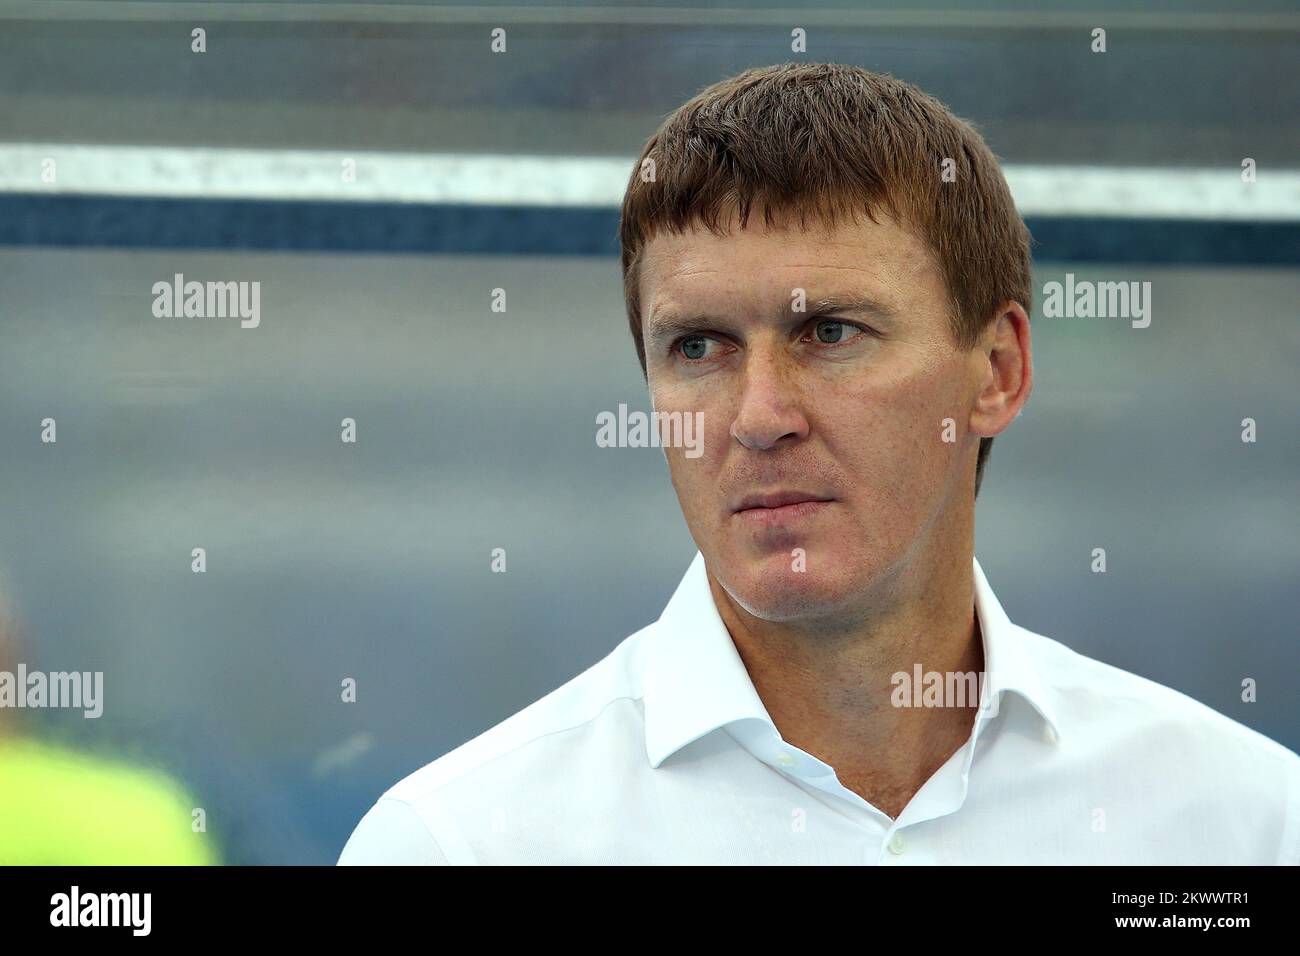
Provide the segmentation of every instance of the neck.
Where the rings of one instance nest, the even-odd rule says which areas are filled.
[[[854,603],[859,610],[851,614],[839,613],[817,621],[773,622],[758,619],[739,606],[710,573],[709,580],[715,602],[759,696],[784,740],[833,766],[841,783],[893,818],[921,786],[969,737],[978,700],[961,707],[894,707],[891,702],[895,674],[903,673],[911,683],[917,663],[923,672],[984,672],[983,642],[974,608],[973,527],[969,527],[962,546],[943,551],[917,549],[928,556],[887,573]]]

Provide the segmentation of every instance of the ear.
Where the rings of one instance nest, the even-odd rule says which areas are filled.
[[[1032,352],[1029,319],[1022,306],[1016,302],[1007,302],[1000,307],[996,319],[987,325],[978,344],[972,351],[972,359],[977,369],[977,391],[969,424],[970,432],[980,437],[993,437],[1004,431],[1020,413],[1028,399],[1033,385]]]

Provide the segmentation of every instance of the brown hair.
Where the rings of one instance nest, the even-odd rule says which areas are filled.
[[[933,253],[951,297],[950,324],[956,346],[971,349],[1004,302],[1015,301],[1031,312],[1030,237],[995,158],[975,129],[918,88],[895,78],[840,64],[783,64],[747,71],[711,86],[675,110],[647,142],[629,180],[623,202],[620,229],[625,302],[639,361],[646,372],[639,294],[640,257],[645,245],[662,227],[678,233],[698,221],[720,237],[728,216],[735,211],[744,229],[754,202],[760,202],[769,228],[783,212],[797,212],[802,227],[808,214],[834,226],[839,214],[863,212],[874,221],[878,207],[917,232]],[[993,439],[982,437],[976,467],[976,496]],[[949,159],[955,182],[940,175]]]

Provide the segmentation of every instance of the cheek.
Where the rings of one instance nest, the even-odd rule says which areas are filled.
[[[684,418],[688,415],[702,440],[696,457],[687,457],[681,447],[664,449],[676,482],[680,470],[683,481],[689,473],[697,475],[717,472],[725,458],[729,441],[732,418],[726,413],[726,403],[721,401],[719,390],[696,387],[691,383],[676,383],[668,385],[653,382],[651,388],[653,411],[667,414],[680,413]]]
[[[876,376],[838,390],[832,400],[822,405],[819,418],[828,443],[873,496],[890,500],[916,500],[915,488],[937,483],[957,450],[964,428],[960,397],[959,369],[950,367],[951,363],[926,362],[898,371],[888,377]],[[951,419],[956,442],[945,442],[945,419]]]
[[[696,443],[694,448],[672,446],[663,448],[671,481],[688,526],[694,529],[709,511],[708,503],[712,501],[709,489],[715,488],[729,433],[729,426],[723,423],[723,418],[701,396],[699,390],[679,384],[668,387],[652,383],[651,391],[653,410],[657,413],[680,413],[684,422],[689,415],[692,426],[692,441]]]

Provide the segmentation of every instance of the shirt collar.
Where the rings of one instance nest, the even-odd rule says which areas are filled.
[[[702,554],[698,552],[657,623],[649,630],[644,650],[644,701],[646,748],[651,767],[656,768],[673,753],[714,730],[744,721],[756,721],[776,731],[712,599]],[[1000,702],[1003,692],[1014,692],[1032,705],[1056,739],[1060,734],[1048,687],[1033,659],[1027,632],[1010,622],[977,560],[973,559],[975,603],[985,647],[985,702]]]

